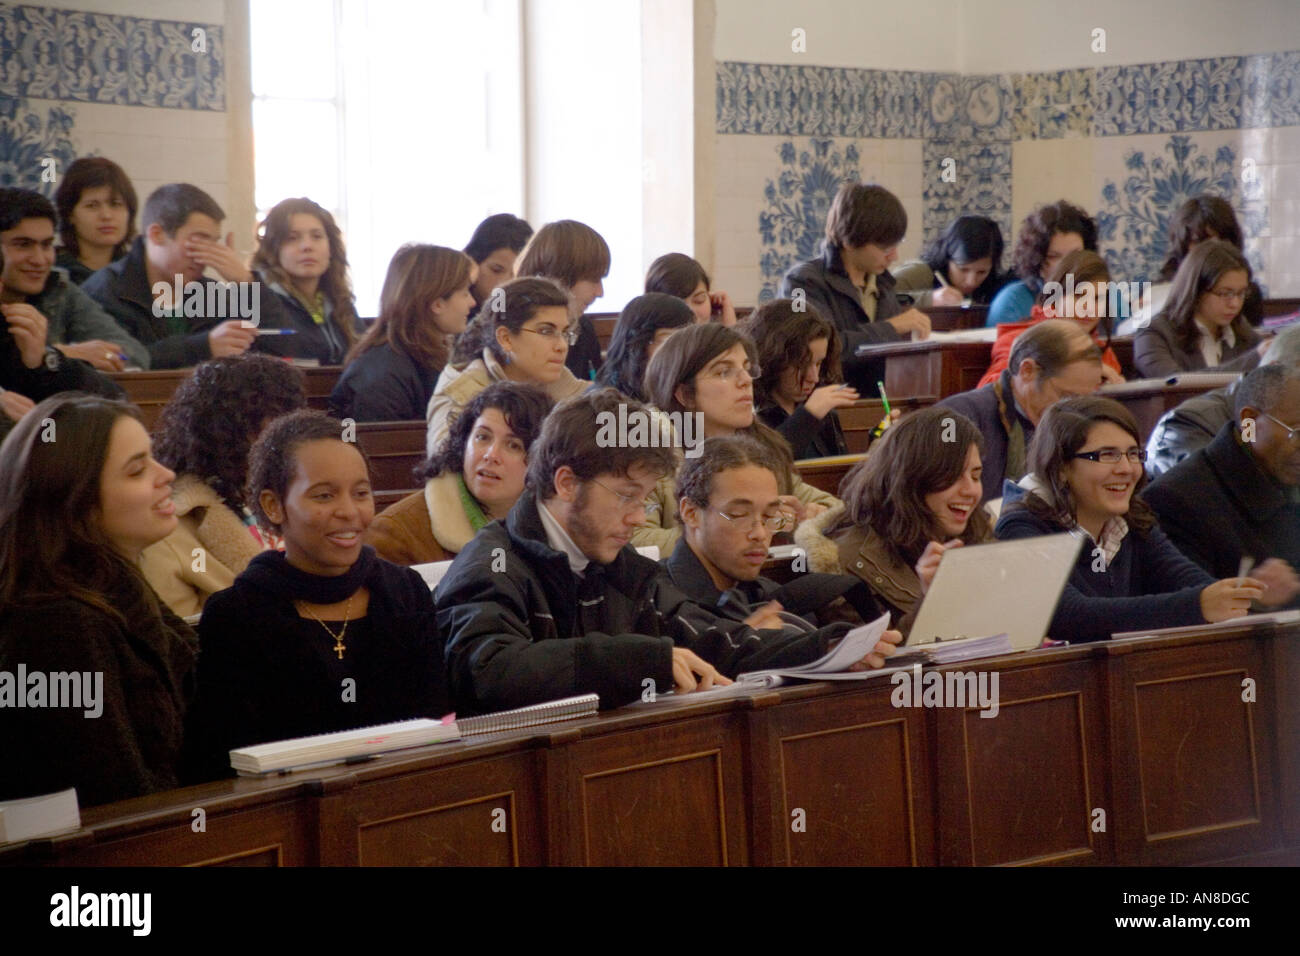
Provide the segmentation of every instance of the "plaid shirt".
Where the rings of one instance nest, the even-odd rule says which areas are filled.
[[[1094,543],[1094,547],[1100,547],[1107,567],[1112,562],[1120,550],[1123,540],[1129,532],[1129,525],[1123,517],[1112,517],[1106,521],[1103,526],[1100,541],[1095,540],[1090,533],[1080,527],[1074,528],[1074,533],[1085,537]]]

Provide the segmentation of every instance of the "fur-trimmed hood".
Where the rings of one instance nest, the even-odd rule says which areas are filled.
[[[796,529],[793,536],[796,545],[800,547],[807,553],[809,571],[827,573],[844,573],[844,569],[841,565],[836,543],[825,535],[825,531],[838,521],[844,514],[846,507],[841,501],[820,514],[801,523]]]

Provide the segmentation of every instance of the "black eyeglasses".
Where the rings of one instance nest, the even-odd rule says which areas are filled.
[[[1141,448],[1133,447],[1126,451],[1116,448],[1103,448],[1095,451],[1074,454],[1072,458],[1081,459],[1113,465],[1119,462],[1126,457],[1130,463],[1141,464],[1147,460],[1147,451]]]

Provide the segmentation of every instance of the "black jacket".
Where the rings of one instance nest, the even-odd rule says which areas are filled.
[[[44,361],[32,370],[25,366],[16,342],[6,328],[0,327],[0,389],[11,390],[37,402],[63,391],[81,391],[113,398],[123,398],[126,394],[117,384],[94,369],[89,363],[69,358],[51,346],[47,347]],[[4,437],[14,424],[6,415],[0,412],[0,438]]]
[[[973,422],[984,438],[984,449],[981,455],[983,465],[982,480],[984,502],[1002,497],[1004,478],[1017,482],[1024,475],[1006,475],[1009,441],[1009,437],[998,410],[997,396],[994,391],[994,383],[942,399],[939,404],[963,415]],[[1008,405],[1008,412],[1017,417],[1023,432],[1027,452],[1036,427],[1021,412],[1012,395],[1010,370],[1004,370],[1001,377],[1004,398]]]
[[[331,393],[328,404],[330,414],[338,418],[351,418],[359,422],[424,420],[441,370],[423,367],[407,354],[394,349],[387,343],[370,349],[347,365]]]
[[[798,405],[792,414],[787,414],[781,406],[773,403],[758,410],[757,415],[762,422],[780,433],[789,443],[795,460],[834,456],[847,454],[847,446],[837,412],[833,408],[820,420],[811,414],[803,404]]]
[[[420,717],[438,718],[448,711],[442,643],[436,627],[434,606],[428,587],[415,571],[378,559],[375,574],[367,583],[370,593],[365,629],[355,642],[349,632],[344,656],[339,659],[319,622],[300,616],[275,576],[265,573],[262,564],[284,559],[282,554],[267,552],[255,558],[230,588],[207,599],[199,627],[201,649],[198,696],[189,730],[191,777],[204,779],[231,774],[228,751],[242,746]],[[354,679],[355,700],[343,700],[342,680]]]
[[[277,357],[316,359],[323,365],[341,365],[349,347],[346,335],[335,325],[332,316],[327,312],[325,324],[317,324],[308,311],[293,294],[255,273],[255,277],[262,283],[262,302],[273,296],[280,308],[270,317],[263,316],[259,326],[266,328],[294,329],[294,334],[259,336],[254,345],[254,350]]]
[[[1209,444],[1224,425],[1234,419],[1235,390],[1240,380],[1231,385],[1191,397],[1163,414],[1157,422],[1147,443],[1148,459],[1145,468],[1150,475],[1156,476],[1166,472],[1195,452]]]
[[[1049,637],[1076,643],[1108,639],[1114,632],[1206,624],[1200,605],[1200,592],[1215,580],[1181,554],[1155,524],[1144,536],[1131,527],[1114,559],[1103,570],[1093,571],[1097,558],[1088,538],[1066,583],[1049,627]],[[1020,502],[1005,506],[994,532],[1001,541],[1060,533],[1062,529],[1028,511]]]
[[[585,315],[579,317],[578,326],[579,333],[577,341],[568,350],[565,364],[576,378],[584,382],[591,382],[603,361],[599,339],[592,320]]]
[[[178,784],[186,709],[194,693],[194,670],[197,646],[192,630],[163,605],[161,622],[148,618],[138,593],[124,591],[107,596],[134,626],[125,626],[113,616],[71,598],[0,612],[0,670],[16,675],[20,664],[31,672],[102,673],[101,715],[87,718],[85,707],[0,708],[0,754],[4,754],[5,770],[0,775],[0,800],[45,794],[75,786],[81,808],[175,788]]]
[[[896,281],[887,270],[876,277],[878,293],[875,320],[870,320],[862,308],[860,290],[853,284],[843,266],[839,249],[826,244],[821,258],[794,264],[784,277],[781,286],[781,297],[792,297],[795,289],[803,289],[808,304],[839,330],[842,348],[841,358],[845,379],[863,394],[875,394],[876,382],[884,379],[884,360],[858,358],[856,352],[859,346],[896,342],[905,339],[887,320],[907,310],[893,293]]]
[[[155,316],[153,312],[154,295],[147,275],[143,237],[137,237],[126,256],[97,271],[83,283],[82,289],[95,300],[133,337],[149,348],[152,370],[193,366],[212,357],[207,334],[217,325],[236,316],[192,316],[177,320],[185,324],[186,332],[174,333],[167,317]],[[260,286],[258,323],[267,327],[281,327],[285,324],[279,299],[265,286]],[[216,280],[204,279],[206,303],[210,287],[218,284]],[[229,294],[212,291],[217,301],[229,301]]]
[[[699,558],[682,536],[669,557],[661,562],[672,581],[690,600],[718,614],[740,622],[761,606],[772,600],[779,601],[785,614],[801,619],[790,623],[802,630],[812,630],[825,621],[830,606],[843,596],[861,622],[869,622],[880,616],[881,610],[864,583],[851,575],[805,572],[783,585],[761,576],[754,581],[742,582],[724,592],[719,590]]]
[[[688,600],[657,564],[625,546],[610,565],[590,564],[581,578],[572,571],[566,555],[550,548],[533,490],[525,492],[505,520],[486,525],[457,556],[437,590],[438,624],[447,638],[448,677],[458,712],[494,711],[585,693],[599,693],[602,707],[617,707],[640,698],[649,679],[660,694],[673,688],[671,652],[675,644],[689,649],[731,678],[741,671],[804,664],[826,653],[829,637],[844,634],[844,625],[794,637],[757,631],[712,613]]]
[[[1295,491],[1280,485],[1258,465],[1252,453],[1238,440],[1234,423],[1228,422],[1209,445],[1202,448],[1151,483],[1141,495],[1158,515],[1161,526],[1181,552],[1217,579],[1236,576],[1243,555],[1261,563],[1270,556],[1284,559],[1294,567],[1300,567],[1300,504],[1288,494]]]

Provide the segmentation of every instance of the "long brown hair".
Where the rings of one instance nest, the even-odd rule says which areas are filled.
[[[1074,460],[1073,456],[1084,446],[1093,427],[1101,423],[1112,423],[1129,434],[1137,446],[1144,447],[1136,421],[1126,407],[1112,399],[1095,396],[1081,396],[1058,401],[1048,409],[1034,432],[1027,455],[1028,470],[1049,488],[1054,499],[1051,503],[1031,491],[1019,503],[1028,511],[1063,529],[1075,527],[1077,508],[1064,471]],[[1134,488],[1125,520],[1142,535],[1155,524],[1154,513],[1138,496],[1147,480],[1144,468]]]
[[[1177,344],[1185,351],[1196,351],[1201,329],[1195,320],[1198,303],[1202,295],[1211,291],[1225,273],[1232,271],[1244,271],[1249,282],[1252,276],[1249,263],[1235,246],[1225,240],[1213,239],[1198,243],[1186,256],[1175,275],[1163,313],[1173,328]],[[1238,343],[1254,334],[1244,315],[1245,299],[1230,326]]]
[[[695,378],[712,361],[738,344],[743,346],[751,363],[757,365],[757,352],[753,342],[735,329],[715,323],[706,323],[688,326],[673,333],[655,353],[646,369],[645,390],[653,406],[666,413],[685,413],[691,411],[676,396],[677,386],[684,386],[690,394],[695,391]],[[751,425],[739,431],[762,443],[780,462],[782,467],[777,476],[781,494],[791,494],[796,481],[793,455],[789,444],[783,436],[760,421],[756,415]]]
[[[72,598],[130,626],[126,611],[162,617],[157,598],[135,565],[115,549],[96,518],[100,510],[100,483],[114,425],[124,416],[140,420],[139,411],[124,402],[67,391],[42,401],[18,422],[0,446],[0,608]],[[117,604],[124,592],[137,596],[125,609]]]
[[[760,408],[775,401],[775,392],[785,368],[794,366],[801,374],[811,363],[810,342],[820,338],[827,338],[827,351],[819,370],[819,386],[842,381],[840,358],[841,344],[836,328],[811,307],[796,312],[791,299],[769,300],[737,324],[737,330],[757,344],[757,361],[762,373],[754,382],[755,405]]]
[[[971,445],[983,454],[983,435],[969,418],[943,407],[934,407],[912,412],[886,431],[867,456],[850,470],[841,483],[839,494],[847,509],[839,521],[826,531],[827,536],[834,537],[855,526],[876,531],[891,557],[908,566],[918,561],[928,542],[946,537],[924,500],[927,495],[948,489],[962,477]],[[982,507],[976,505],[960,538],[967,544],[979,544],[990,537],[990,522]]]
[[[350,363],[371,349],[385,344],[409,355],[425,367],[439,370],[447,364],[451,348],[450,336],[437,329],[431,311],[432,303],[469,284],[473,263],[469,256],[457,250],[434,245],[410,243],[399,248],[390,262],[381,292],[378,318],[349,351],[344,364]]]
[[[331,305],[331,321],[344,337],[350,347],[358,338],[355,328],[356,315],[345,247],[341,232],[331,214],[318,204],[307,198],[285,199],[273,207],[259,227],[259,245],[253,257],[252,267],[265,277],[277,283],[309,309],[314,306],[299,295],[291,278],[279,264],[280,250],[289,237],[291,219],[294,214],[310,215],[320,221],[329,245],[329,266],[319,280],[319,288]]]

